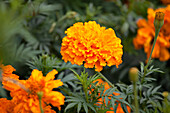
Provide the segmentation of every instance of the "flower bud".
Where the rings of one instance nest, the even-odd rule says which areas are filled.
[[[159,29],[163,26],[164,22],[164,15],[166,15],[162,12],[156,12],[155,17],[154,23],[155,29]]]
[[[42,91],[38,92],[37,93],[37,94],[40,100],[41,98],[42,100],[43,92]]]
[[[167,98],[169,93],[166,91],[165,91],[161,94],[166,98]]]
[[[131,69],[130,67],[129,73],[129,77],[130,81],[135,82],[139,81],[138,80],[138,71],[139,71],[136,67],[132,67]]]

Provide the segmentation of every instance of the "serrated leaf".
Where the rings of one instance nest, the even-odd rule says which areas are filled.
[[[80,101],[78,104],[77,111],[77,113],[79,113],[81,109],[82,104],[81,103]]]
[[[114,90],[115,92],[116,86],[115,88],[111,88],[111,89],[108,93],[107,95],[109,96],[109,95],[113,94]]]
[[[71,103],[67,105],[65,109],[65,112],[69,109],[75,106],[77,103]]]
[[[151,91],[153,88],[152,86],[147,92],[147,96],[149,97],[151,93]]]
[[[105,96],[105,101],[107,107],[109,100],[107,96]]]
[[[115,105],[116,99],[113,99],[111,96],[111,102],[113,109],[115,109]]]
[[[83,106],[86,113],[88,113],[88,108],[86,104],[87,103],[83,103]]]
[[[161,86],[157,86],[157,87],[153,89],[151,93],[152,95],[156,93],[158,89],[160,89]]]
[[[127,106],[126,105],[121,103],[121,107],[124,109],[122,110],[126,112],[124,113],[129,113],[127,109]]]
[[[104,92],[104,96],[105,95],[112,89],[110,88],[108,89]]]
[[[95,109],[91,104],[87,103],[87,106],[91,108],[95,113],[96,111]]]
[[[140,64],[141,72],[145,71],[144,70],[144,66],[143,62],[140,62],[141,66]]]

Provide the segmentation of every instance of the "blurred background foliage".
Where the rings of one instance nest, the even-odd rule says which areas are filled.
[[[62,39],[65,35],[64,31],[76,22],[85,22],[90,20],[94,20],[98,23],[107,28],[111,27],[114,29],[117,35],[122,41],[124,52],[123,59],[123,63],[117,69],[115,66],[109,67],[105,67],[102,73],[113,83],[117,83],[119,80],[127,84],[131,84],[127,78],[128,72],[130,68],[134,66],[139,67],[141,62],[145,62],[146,58],[146,55],[143,50],[135,50],[131,40],[136,36],[137,32],[137,27],[136,23],[139,18],[147,18],[147,8],[156,8],[166,6],[159,0],[73,0],[7,0],[0,0],[0,60],[5,64],[9,64],[13,65],[16,69],[21,78],[27,78],[30,73],[32,69],[36,68],[44,72],[44,74],[54,68],[60,72],[62,71],[63,76],[70,72],[67,68],[77,68],[75,69],[78,73],[82,70],[81,66],[72,65],[69,63],[64,63],[60,54],[60,50]],[[166,91],[164,90],[170,91],[170,70],[169,61],[165,62],[162,62],[155,58],[153,64],[161,70],[165,72],[164,74],[157,73],[151,74],[152,77],[156,78],[155,82],[151,82],[156,86],[162,85],[161,90]],[[87,69],[87,70],[91,76],[96,72],[92,69]]]

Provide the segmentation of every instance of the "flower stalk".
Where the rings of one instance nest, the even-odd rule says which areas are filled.
[[[135,67],[131,67],[133,68],[130,68],[129,73],[129,78],[130,80],[133,84],[134,98],[135,109],[135,113],[139,113],[139,109],[138,100],[138,94],[137,83],[139,79],[137,78],[139,78],[138,75],[139,70]]]
[[[160,30],[164,23],[164,15],[166,15],[162,12],[156,12],[154,23],[155,29],[155,35],[153,44],[149,58],[147,63],[145,67],[144,68],[144,73],[143,77],[141,81],[141,84],[143,84],[144,80],[145,77],[148,69],[148,67],[151,63],[151,57],[156,43],[158,35],[159,35]],[[141,92],[140,90],[140,94],[141,96]]]
[[[138,93],[137,86],[136,82],[133,82],[134,93],[134,97],[135,109],[135,113],[139,113],[139,109],[138,100],[137,96],[138,98]]]
[[[98,72],[98,73],[109,85],[114,88],[115,86],[105,77],[102,73]]]
[[[44,113],[42,106],[42,100],[43,92],[37,92],[37,93],[39,100],[39,104],[41,113]]]

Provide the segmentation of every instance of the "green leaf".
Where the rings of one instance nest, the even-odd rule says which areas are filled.
[[[118,103],[116,103],[114,111],[114,113],[116,113],[118,105]]]
[[[111,104],[113,108],[114,109],[115,109],[115,105],[116,99],[113,99],[111,96]]]
[[[79,113],[81,109],[82,104],[81,103],[80,101],[78,104],[77,113]]]
[[[104,93],[104,95],[108,94],[108,92],[113,88],[111,88],[107,89]]]
[[[152,95],[156,93],[157,91],[157,90],[161,88],[161,86],[157,86],[157,87],[153,89],[151,93]]]
[[[69,109],[75,106],[77,103],[72,103],[68,104],[66,108],[65,107],[65,112]]]
[[[127,109],[127,106],[125,104],[121,103],[121,108],[122,106],[123,111],[125,111],[125,113],[129,113]]]
[[[95,108],[89,103],[87,103],[87,106],[91,108],[94,112],[96,112]]]
[[[105,101],[107,107],[109,100],[107,96],[105,96]]]
[[[83,106],[86,113],[88,113],[88,108],[86,103],[83,103]]]
[[[111,88],[111,89],[108,93],[107,95],[109,96],[109,95],[113,94],[114,90],[115,92],[116,86],[115,88]]]

